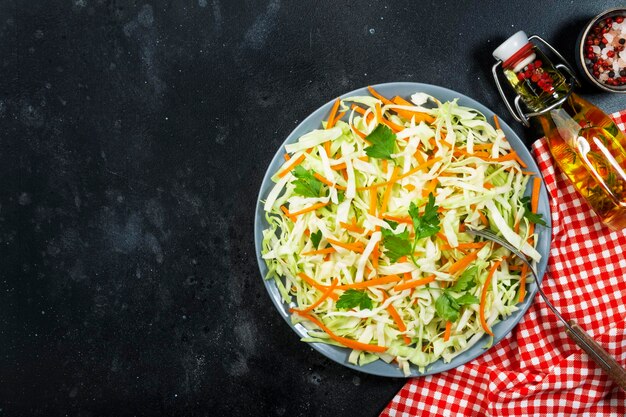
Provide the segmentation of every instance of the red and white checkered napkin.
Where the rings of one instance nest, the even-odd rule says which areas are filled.
[[[574,344],[564,332],[561,324],[539,296],[515,329],[498,344],[474,361],[446,373],[409,380],[382,413],[382,416],[597,416],[626,416],[626,396],[585,353]],[[626,238],[626,232],[615,232],[602,225],[597,217],[577,194],[564,175],[555,168],[544,139],[533,144],[533,151],[545,180],[550,197],[553,227],[553,235],[547,273],[541,286],[566,319],[574,319],[622,364],[626,364]],[[621,130],[626,131],[626,110],[612,115]]]

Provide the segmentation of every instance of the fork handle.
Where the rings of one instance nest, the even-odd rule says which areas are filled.
[[[621,389],[626,391],[626,369],[611,355],[599,344],[583,329],[572,319],[567,323],[572,327],[566,330],[569,337],[594,360]],[[584,340],[584,344],[578,339]]]

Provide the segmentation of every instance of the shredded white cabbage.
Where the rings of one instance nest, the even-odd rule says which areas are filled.
[[[398,105],[367,96],[345,98],[340,108],[348,111],[348,123],[337,120],[333,127],[311,131],[285,149],[291,156],[273,177],[275,185],[266,197],[264,208],[269,226],[263,233],[262,254],[269,271],[266,279],[274,279],[285,302],[293,308],[292,322],[301,322],[310,330],[304,341],[327,343],[350,348],[349,362],[363,365],[379,359],[389,362],[395,360],[407,375],[412,363],[421,371],[439,359],[448,362],[473,345],[496,323],[511,315],[520,300],[521,263],[505,249],[466,234],[463,227],[488,228],[501,235],[536,262],[541,258],[534,246],[533,226],[528,219],[529,203],[522,200],[532,173],[527,173],[501,130],[493,128],[477,110],[457,105],[456,100],[443,103],[419,91]],[[382,122],[395,130],[394,148],[389,160],[367,155],[371,135]],[[409,211],[413,203],[424,218],[432,193],[437,229],[426,237],[414,236],[417,231]],[[394,256],[398,248],[389,233],[405,243],[405,256]],[[348,298],[355,295],[366,299],[365,304],[350,304]]]

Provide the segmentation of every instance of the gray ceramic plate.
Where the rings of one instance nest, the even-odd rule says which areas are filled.
[[[329,113],[333,103],[328,102],[310,115],[289,135],[272,160],[264,177],[258,198],[255,216],[255,245],[257,259],[262,278],[267,275],[267,267],[261,255],[262,230],[268,227],[264,215],[263,206],[260,201],[266,198],[273,185],[270,177],[283,163],[284,146],[295,141],[305,133],[321,127],[321,122]],[[376,85],[375,89],[386,97],[401,96],[407,98],[415,92],[423,92],[433,96],[442,101],[448,101],[458,98],[460,105],[467,106],[478,110],[484,114],[488,120],[492,120],[494,113],[482,104],[460,93],[444,88],[427,84],[402,82]],[[390,377],[405,377],[396,364],[388,364],[379,360],[364,366],[358,366],[348,363],[349,349],[318,343],[311,343],[312,347],[327,357],[347,367],[371,374]],[[455,368],[472,360],[486,352],[485,346],[489,339],[485,336],[480,341],[448,363],[439,360],[427,367],[424,373],[420,373],[415,366],[411,368],[411,377],[433,374]],[[547,193],[542,183],[538,210],[549,223],[549,227],[537,227],[538,236],[537,249],[543,257],[538,266],[538,276],[542,278],[546,268],[551,238],[550,211]],[[527,286],[528,294],[518,310],[505,320],[495,325],[492,330],[495,336],[494,345],[507,335],[521,319],[529,307],[537,291],[536,283],[531,283]],[[294,326],[291,322],[288,304],[284,304],[273,280],[264,280],[265,286],[278,312],[299,337],[307,337],[306,329],[300,324]],[[507,124],[501,121],[501,127],[512,146],[528,166],[528,170],[539,173],[539,168],[522,141]],[[341,97],[369,94],[365,87],[345,94]]]

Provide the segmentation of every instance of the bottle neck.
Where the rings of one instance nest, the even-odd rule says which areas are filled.
[[[571,88],[571,84],[564,76],[541,51],[534,45],[529,43],[503,63],[503,71],[508,81],[525,105],[533,112],[538,112],[557,103],[567,95]]]

